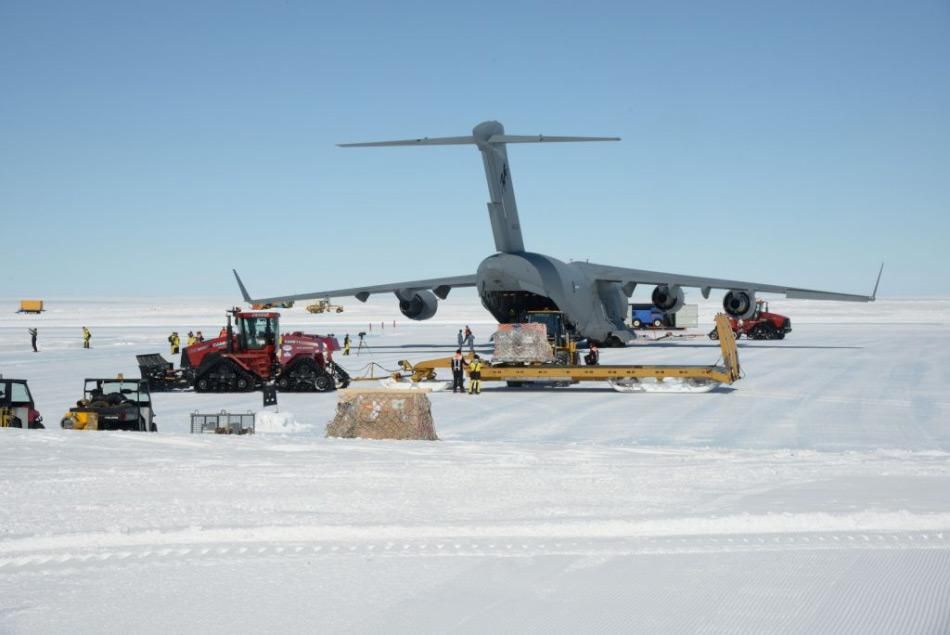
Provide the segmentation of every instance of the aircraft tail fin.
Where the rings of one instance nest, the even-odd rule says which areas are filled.
[[[497,251],[517,254],[525,251],[505,145],[509,143],[528,143],[606,141],[620,141],[619,137],[582,137],[578,136],[506,135],[500,122],[488,121],[476,125],[471,136],[424,138],[391,141],[339,144],[340,147],[377,147],[439,145],[476,145],[482,154],[485,173],[491,199],[487,205]]]

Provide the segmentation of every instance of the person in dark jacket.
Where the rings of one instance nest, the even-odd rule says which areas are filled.
[[[589,366],[594,366],[599,364],[599,350],[596,344],[591,344],[588,354],[584,357],[585,364]]]
[[[38,352],[37,345],[37,340],[38,332],[36,328],[29,328],[28,330],[31,337],[31,343],[33,352]]]
[[[453,377],[453,393],[460,392],[464,394],[465,390],[464,385],[464,368],[466,363],[462,355],[461,347],[456,350],[454,357],[451,360],[451,366]]]

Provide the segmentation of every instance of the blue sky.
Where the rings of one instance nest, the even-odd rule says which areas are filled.
[[[950,295],[950,5],[946,2],[646,2],[428,3],[206,2],[55,2],[3,0],[0,4],[0,207],[6,253],[14,265],[0,271],[0,296],[106,293],[218,295],[235,291],[229,269],[238,267],[252,291],[261,295],[469,273],[493,250],[480,157],[473,148],[339,149],[336,142],[467,134],[480,120],[499,119],[511,134],[621,135],[623,142],[510,147],[509,154],[527,248],[561,258],[842,291],[869,293],[879,261],[887,261],[882,295]]]

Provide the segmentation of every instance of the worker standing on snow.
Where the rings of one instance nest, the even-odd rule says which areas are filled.
[[[473,359],[469,364],[469,374],[470,378],[469,387],[469,394],[480,394],[480,379],[482,364],[478,355],[476,354]]]
[[[180,340],[179,336],[177,332],[172,332],[168,339],[170,346],[171,354],[178,354],[180,350]]]
[[[464,345],[464,337],[462,329],[459,329],[457,337],[458,347],[460,350]]]
[[[470,328],[466,324],[465,331],[465,340],[468,345],[470,352],[474,353],[474,337],[473,333]]]
[[[36,328],[29,328],[28,331],[31,337],[31,343],[33,352],[38,352],[37,345],[37,340],[38,332]]]
[[[191,346],[197,342],[197,338],[196,337],[192,331],[189,331],[187,335],[186,342],[186,346]]]
[[[451,360],[451,367],[453,378],[453,393],[460,392],[464,394],[465,393],[464,382],[464,366],[467,364],[462,356],[461,348],[458,348]]]
[[[588,354],[584,358],[585,364],[589,366],[595,366],[599,364],[599,350],[596,344],[591,343]]]
[[[204,341],[204,337],[201,331],[199,329],[196,334],[196,342],[202,342]]]
[[[345,356],[349,356],[351,343],[349,334],[347,333],[344,338],[343,355]]]
[[[89,349],[90,347],[91,333],[87,327],[83,325],[82,330],[83,349]]]

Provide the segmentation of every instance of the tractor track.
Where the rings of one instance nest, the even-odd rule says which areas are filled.
[[[562,555],[577,556],[613,556],[660,555],[838,550],[950,550],[950,531],[870,532],[869,531],[780,534],[646,536],[626,538],[542,538],[494,536],[490,538],[459,536],[351,541],[341,540],[236,540],[189,542],[187,537],[162,533],[162,540],[123,546],[82,546],[83,535],[73,535],[76,544],[71,548],[26,550],[0,555],[0,577],[22,573],[121,566],[263,558],[402,557],[532,557]]]

